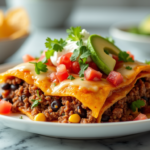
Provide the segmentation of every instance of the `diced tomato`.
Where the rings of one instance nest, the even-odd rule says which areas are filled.
[[[63,64],[59,64],[61,65],[57,66],[56,70],[57,68],[57,72],[63,72],[67,71],[66,66]]]
[[[134,59],[134,55],[130,53],[132,52],[128,51],[127,52],[132,59],[133,61]]]
[[[111,71],[108,76],[107,78],[107,82],[108,80],[112,85],[117,86],[123,82],[123,77],[120,73],[115,71]]]
[[[141,113],[134,119],[134,121],[139,120],[143,120],[148,119],[146,115]]]
[[[54,72],[50,74],[50,76],[51,82],[56,83],[60,82],[59,81],[57,77],[56,72]]]
[[[84,71],[84,75],[86,80],[93,81],[100,81],[102,76],[102,73],[93,69],[90,67],[88,67],[87,70]]]
[[[45,57],[45,53],[46,51],[47,50],[43,51],[42,55],[40,57],[38,60],[38,61],[42,61]],[[51,66],[52,64],[51,60],[49,59],[48,58],[48,62],[45,64]]]
[[[6,101],[2,100],[0,102],[0,114],[9,114],[11,111],[12,104]]]
[[[78,74],[80,70],[80,66],[78,62],[77,61],[73,61],[75,62],[72,62],[71,71],[76,74]]]
[[[65,72],[58,72],[56,73],[57,77],[60,82],[68,78],[69,75],[67,71],[63,71]]]
[[[30,55],[27,54],[22,57],[24,62],[29,62],[35,60],[35,58]]]
[[[73,53],[69,52],[69,53],[63,55],[59,57],[57,61],[57,65],[64,64],[68,70],[71,70],[71,66],[72,62],[71,62],[70,58]]]
[[[60,82],[68,78],[69,75],[65,65],[63,64],[59,64],[61,65],[57,66],[57,71],[56,75],[58,79]]]
[[[99,71],[99,69],[95,63],[94,62],[90,62],[89,65],[89,67],[93,68],[95,70]]]

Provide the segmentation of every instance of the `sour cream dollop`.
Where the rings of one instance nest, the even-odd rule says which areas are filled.
[[[66,41],[67,43],[63,50],[61,51],[63,52],[57,52],[55,51],[53,56],[51,56],[51,61],[53,64],[53,65],[57,66],[57,61],[59,57],[67,53],[72,52],[80,46],[78,46],[76,45],[77,41],[66,40],[68,41]],[[83,34],[83,39],[82,37],[83,43],[86,47],[87,45],[87,41],[89,36],[90,36],[89,32],[88,32],[84,29],[80,32],[81,34],[82,36]]]

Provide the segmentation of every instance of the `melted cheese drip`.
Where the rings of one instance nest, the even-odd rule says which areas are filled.
[[[108,84],[109,83],[105,80],[99,81],[100,82],[89,81],[85,81],[87,80],[82,81],[81,78],[77,77],[79,78],[75,78],[74,80],[65,80],[56,86],[52,86],[53,90],[52,89],[53,93],[52,91],[53,94],[60,90],[61,89],[68,86],[68,85],[75,86],[79,86],[79,89],[81,89],[85,88],[89,91],[97,92],[99,89],[99,87],[107,86]]]
[[[48,67],[48,71],[46,72],[40,72],[39,76],[37,73],[36,75],[35,69],[35,65],[30,63],[24,63],[22,64],[21,64],[9,70],[11,72],[13,70],[26,71],[30,71],[31,76],[32,74],[32,79],[37,79],[37,81],[42,80],[43,80],[47,77],[49,77],[49,75],[53,72],[57,70],[53,67]]]
[[[68,86],[68,85],[73,86],[78,86],[79,89],[83,89],[84,88],[90,91],[96,92],[101,88],[108,86],[110,87],[111,86],[109,82],[107,82],[107,80],[102,78],[101,81],[85,81],[87,80],[82,81],[80,77],[74,75],[75,79],[73,80],[65,80],[59,83],[58,85],[54,86],[54,84],[51,84],[50,86],[51,88],[47,90],[46,94],[47,92],[48,94],[51,90],[53,95],[54,94],[55,94],[62,89]],[[39,80],[40,81],[46,79],[44,78],[49,78],[49,77],[52,72],[56,72],[56,68],[52,66],[48,66],[48,71],[46,72],[41,72],[38,76],[35,71],[35,65],[30,63],[24,63],[17,66],[12,69],[9,70],[10,73],[13,70],[26,71],[30,71],[31,76],[32,74],[32,79],[36,79],[37,84]],[[124,83],[127,79],[131,78],[132,74],[133,76],[135,72],[134,72],[136,68],[140,65],[141,66],[146,65],[146,64],[136,61],[134,63],[130,62],[123,63],[123,66],[120,68],[115,71],[117,71],[121,73],[124,77]],[[126,67],[128,66],[132,67],[132,70],[127,70]],[[114,88],[116,87],[112,87],[112,89]]]
[[[116,70],[116,71],[121,73],[124,77],[130,79],[128,78],[132,78],[131,77],[134,73],[137,66],[142,66],[146,65],[146,64],[136,61],[134,63],[132,62],[125,62],[127,63],[124,62],[122,67]],[[126,67],[129,66],[133,69],[131,70],[127,70]]]

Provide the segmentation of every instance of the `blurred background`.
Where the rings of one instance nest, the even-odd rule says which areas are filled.
[[[47,37],[56,38],[64,38],[67,36],[65,30],[71,26],[80,26],[88,31],[92,34],[94,33],[99,34],[105,37],[110,35],[110,27],[115,24],[122,21],[127,22],[133,21],[140,22],[144,18],[150,14],[150,0],[104,0],[61,0],[0,0],[0,7],[5,13],[9,9],[14,7],[15,8],[19,6],[24,7],[27,11],[31,22],[29,31],[30,30],[28,38],[23,41],[19,47],[16,52],[3,62],[22,62],[22,56],[27,53],[34,56],[39,56],[39,51],[46,49],[44,44]],[[132,51],[135,55],[137,59],[150,59],[150,55],[148,51],[144,54],[141,49],[139,49],[133,45],[127,44],[123,41],[116,40],[116,44],[124,50],[128,50]],[[2,47],[0,44],[0,51]]]

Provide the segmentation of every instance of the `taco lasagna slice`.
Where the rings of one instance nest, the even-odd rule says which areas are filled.
[[[150,82],[150,65],[135,61],[131,54],[122,51],[111,42],[97,35],[90,35],[84,30],[80,30],[80,27],[74,28],[73,27],[68,31],[69,35],[66,40],[52,40],[48,37],[46,44],[48,50],[43,52],[40,58],[36,59],[28,55],[24,56],[24,61],[27,61],[1,74],[0,75],[0,83],[4,83],[2,85],[3,92],[1,97],[2,101],[7,101],[12,104],[11,109],[12,113],[19,112],[25,114],[35,121],[46,121],[64,123],[92,123],[109,122],[130,121],[135,119],[139,114],[143,114],[147,118],[145,114],[149,114]],[[73,31],[80,31],[78,37]]]

